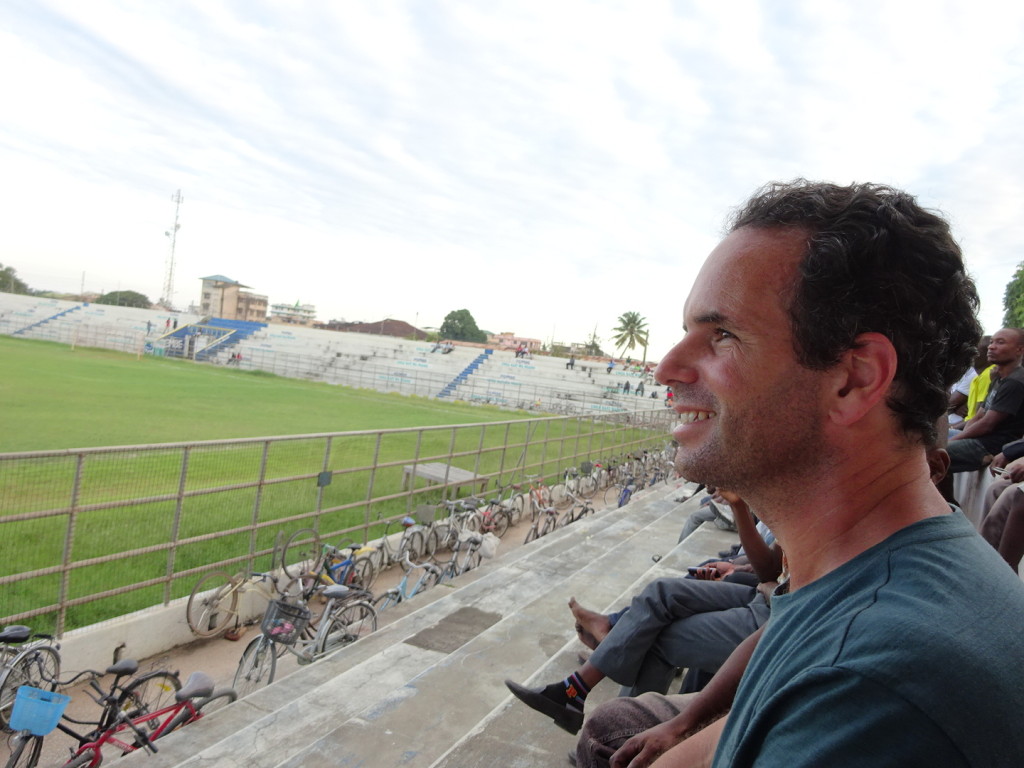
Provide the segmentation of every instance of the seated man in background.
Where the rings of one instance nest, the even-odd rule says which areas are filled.
[[[986,335],[981,338],[978,345],[978,353],[973,364],[950,391],[950,399],[948,411],[948,422],[951,428],[961,428],[963,423],[975,416],[978,405],[984,401],[991,383],[991,374],[994,367],[988,362],[987,349],[992,337]],[[981,376],[985,376],[976,385],[975,380]]]
[[[1024,458],[1017,458],[1004,466],[1005,453],[1000,453],[993,462],[993,470],[1002,469],[1004,473],[993,482],[986,491],[984,514],[978,529],[982,536],[1003,558],[1016,574],[1024,554],[1024,492],[1020,485],[1024,480]],[[1004,451],[1016,454],[1023,441],[1005,446]]]
[[[632,602],[629,609],[613,625],[601,622],[600,615],[581,608],[573,599],[569,604],[578,623],[577,631],[584,643],[596,650],[583,665],[564,680],[534,690],[506,680],[506,684],[515,696],[529,706],[553,719],[558,726],[574,734],[582,726],[584,705],[588,692],[607,676],[627,689],[622,694],[632,696],[649,691],[665,693],[679,667],[715,672],[737,646],[768,619],[768,606],[763,592],[751,586],[714,580],[663,578],[650,583]],[[752,514],[740,497],[721,491],[733,510],[743,545],[761,580],[774,584],[781,570],[781,552],[765,543],[756,528]]]
[[[986,465],[985,457],[999,454],[1004,444],[1020,438],[1024,435],[1024,370],[1020,367],[1024,354],[1024,332],[1014,328],[1004,328],[993,334],[988,349],[988,360],[995,365],[987,398],[975,417],[965,422],[961,430],[952,432],[948,449],[951,460],[951,471],[955,473],[979,469]]]

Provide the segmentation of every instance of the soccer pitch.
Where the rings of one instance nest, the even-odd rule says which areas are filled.
[[[253,372],[146,356],[141,358],[107,350],[70,347],[56,343],[0,337],[0,357],[3,361],[3,373],[0,377],[0,452],[8,452],[332,432],[498,421],[529,417],[525,414],[498,408],[353,389]]]

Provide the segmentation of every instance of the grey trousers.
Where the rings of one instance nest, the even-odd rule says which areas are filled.
[[[617,698],[600,705],[587,719],[580,734],[576,749],[577,763],[578,768],[608,768],[611,756],[629,738],[653,726],[671,719],[682,712],[696,694],[665,696],[654,693],[647,693],[634,698]]]
[[[650,691],[665,693],[678,668],[695,668],[711,672],[717,670],[739,644],[769,619],[769,607],[754,587],[733,583],[677,578],[662,578],[650,583],[631,603],[630,608],[619,620],[591,656],[589,661],[605,675],[625,688],[621,695],[634,696]]]
[[[998,550],[1005,527],[1011,511],[1021,500],[1016,489],[1008,491],[1015,484],[1008,478],[997,478],[986,491],[985,500],[985,514],[979,526],[979,532],[988,543]]]
[[[986,455],[993,455],[999,451],[989,451],[980,440],[973,438],[966,438],[948,443],[947,449],[951,462],[949,471],[953,473],[978,470],[984,466],[983,460]]]

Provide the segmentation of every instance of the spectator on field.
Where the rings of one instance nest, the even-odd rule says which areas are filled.
[[[952,432],[948,449],[951,459],[951,469],[954,473],[979,469],[987,463],[986,457],[992,457],[1000,452],[1003,445],[1019,438],[1024,434],[1024,370],[1020,367],[1024,352],[1024,332],[1015,328],[1004,328],[994,333],[987,349],[988,360],[996,366],[988,396],[975,417],[964,423],[962,429]]]
[[[571,355],[568,362],[566,364],[566,369],[573,370],[575,365],[576,360],[574,355]]]

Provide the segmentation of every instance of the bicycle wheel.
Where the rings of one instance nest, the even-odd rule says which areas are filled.
[[[528,531],[524,541],[524,545],[530,543],[539,537],[539,533],[536,521],[530,527]]]
[[[373,601],[372,605],[377,612],[382,611],[401,602],[401,595],[397,588],[392,588],[378,595]]]
[[[419,561],[423,556],[426,547],[425,538],[423,532],[419,530],[411,530],[406,532],[401,541],[399,547],[399,560],[404,559],[404,554],[408,553],[410,560],[415,562]]]
[[[314,529],[304,528],[297,531],[291,535],[285,544],[282,553],[282,567],[286,575],[291,578],[299,578],[304,572],[316,570],[316,561],[320,558],[322,550],[320,538]]]
[[[276,655],[273,647],[274,643],[262,635],[250,642],[244,651],[235,674],[232,686],[238,697],[243,697],[260,688],[272,682],[276,668]]]
[[[22,731],[12,737],[10,742],[11,754],[4,768],[33,768],[37,765],[44,737],[31,735],[28,731]]]
[[[98,765],[102,764],[102,753],[98,750],[88,749],[88,750],[71,758],[68,762],[64,763],[63,768],[83,768],[91,764],[97,751],[99,760]]]
[[[178,675],[165,671],[156,671],[141,676],[125,686],[116,703],[118,710],[132,720],[174,704],[176,692],[182,688]],[[145,729],[148,733],[157,730],[161,724],[161,719],[157,717],[135,723],[138,728]],[[113,718],[107,720],[105,714],[105,722],[112,722]]]
[[[493,527],[493,533],[501,539],[508,530],[511,524],[509,511],[499,508],[495,508],[492,513]]]
[[[319,636],[315,653],[318,657],[323,654],[350,644],[376,630],[377,626],[377,618],[376,611],[370,603],[363,601],[359,601],[341,606],[334,610],[326,620],[328,624]]]
[[[590,475],[585,475],[579,478],[579,495],[587,499],[592,498],[597,490],[597,481]]]
[[[193,589],[187,602],[186,617],[188,625],[193,633],[199,637],[214,637],[226,630],[233,617],[237,617],[238,583],[231,575],[224,571],[215,571],[202,577]]]
[[[508,500],[506,508],[509,514],[511,526],[518,525],[522,518],[525,506],[525,502],[523,494],[519,493],[514,495]]]
[[[607,506],[618,506],[618,500],[623,488],[619,483],[610,484],[603,495],[604,504]]]
[[[60,657],[57,650],[45,644],[24,649],[16,655],[5,670],[0,670],[0,730],[8,730],[8,723],[18,689],[22,684],[47,690],[55,690],[60,664]]]
[[[356,558],[352,567],[350,578],[346,582],[348,586],[354,586],[366,590],[370,590],[377,577],[377,571],[372,560],[368,557],[363,555]]]
[[[556,527],[557,523],[557,519],[555,515],[549,514],[545,514],[545,519],[539,535],[542,537],[553,531]]]

